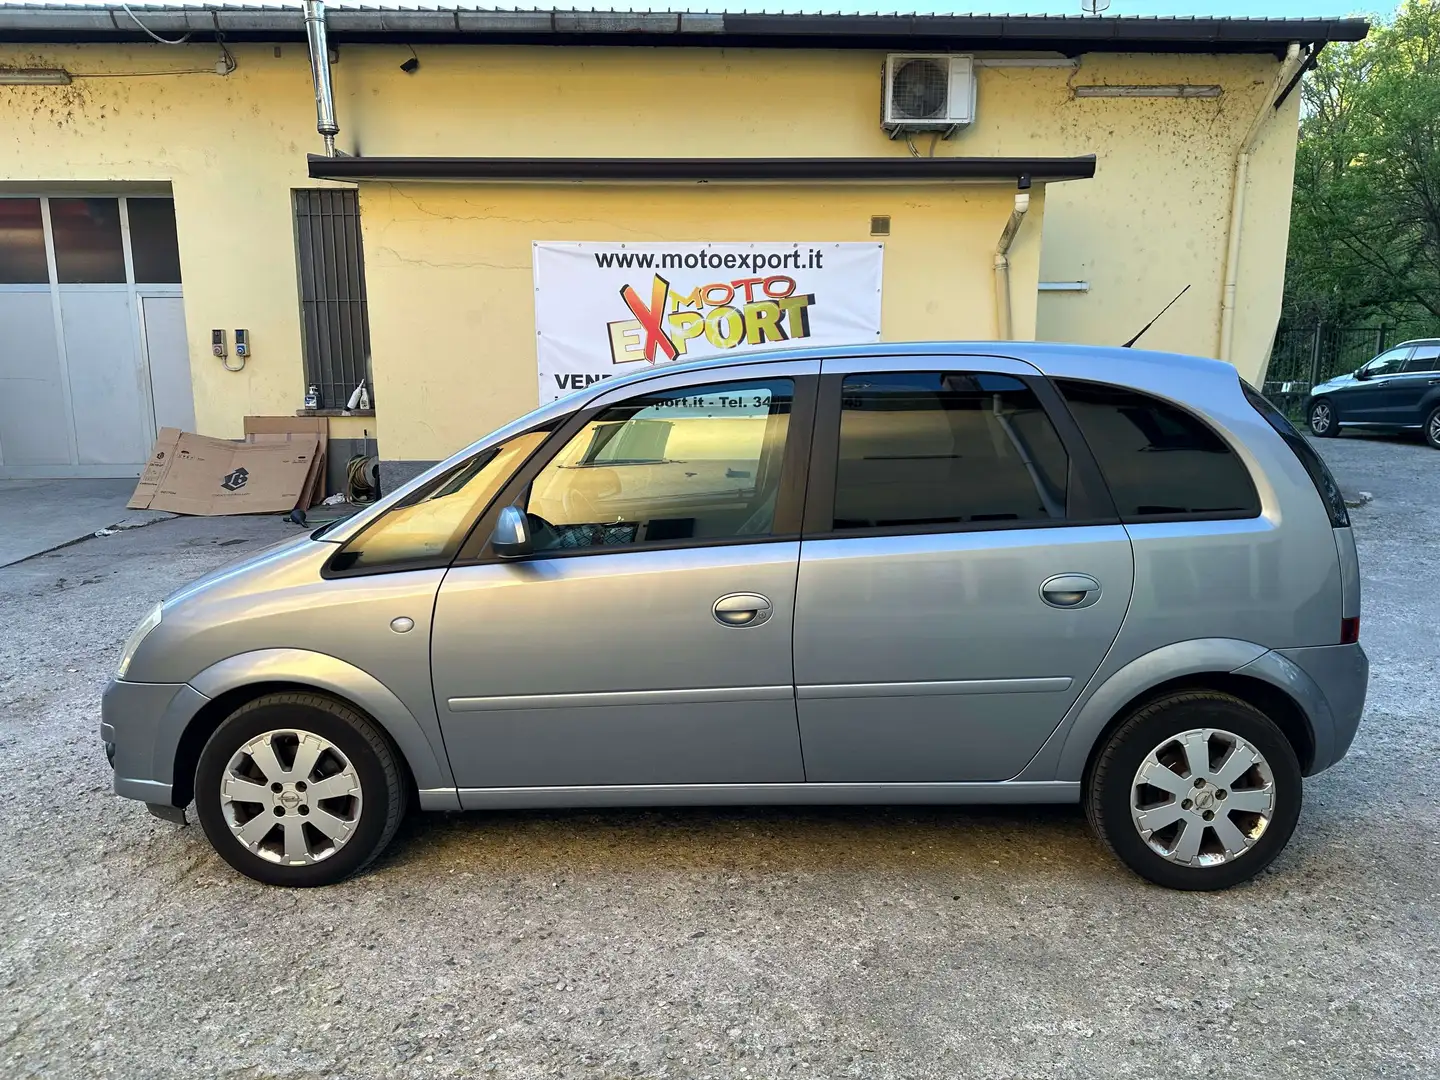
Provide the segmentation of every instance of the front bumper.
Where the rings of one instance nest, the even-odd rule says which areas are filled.
[[[190,720],[209,699],[186,684],[135,683],[112,678],[103,695],[100,734],[114,770],[113,790],[117,795],[164,806],[173,805],[174,767],[181,737]]]

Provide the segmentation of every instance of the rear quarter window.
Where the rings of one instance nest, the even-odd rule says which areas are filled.
[[[1248,471],[1226,441],[1198,416],[1152,396],[1117,386],[1073,380],[1057,380],[1056,384],[1097,461],[1123,522],[1250,518],[1261,514],[1259,497]]]

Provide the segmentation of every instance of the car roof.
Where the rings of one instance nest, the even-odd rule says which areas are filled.
[[[1170,370],[1187,370],[1194,373],[1233,374],[1233,366],[1218,360],[1186,354],[1170,353],[1123,347],[1028,341],[922,341],[798,347],[647,366],[644,370],[604,380],[604,389],[641,382],[660,374],[675,374],[791,360],[873,357],[878,360],[941,355],[1001,356],[1029,363],[1042,374],[1082,377],[1077,370],[1093,364],[1095,376],[1104,376],[1107,381],[1125,381],[1114,370],[1117,364],[1163,365]],[[569,396],[575,398],[595,392],[600,384],[594,384]]]

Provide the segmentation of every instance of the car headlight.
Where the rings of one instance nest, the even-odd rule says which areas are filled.
[[[161,623],[163,604],[157,604],[140,622],[125,642],[117,671],[117,678],[124,678],[136,652],[147,635]]]

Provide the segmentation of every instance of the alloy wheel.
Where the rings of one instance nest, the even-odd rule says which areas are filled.
[[[1252,743],[1228,731],[1208,728],[1184,731],[1165,740],[1144,758],[1132,781],[1131,814],[1135,828],[1149,848],[1170,862],[1193,867],[1206,867],[1232,862],[1251,850],[1267,829],[1275,813],[1275,780],[1269,763]]]
[[[1429,440],[1433,445],[1440,446],[1440,410],[1436,410],[1429,419],[1428,434]]]
[[[1333,420],[1332,410],[1328,403],[1320,402],[1311,409],[1310,423],[1313,432],[1318,435],[1322,435],[1328,432]]]
[[[232,755],[220,780],[220,802],[224,819],[234,837],[252,853],[272,863],[294,866],[311,865],[331,857],[348,843],[359,823],[362,805],[361,783],[355,766],[335,744],[313,733],[292,729],[268,731],[247,741]]]

